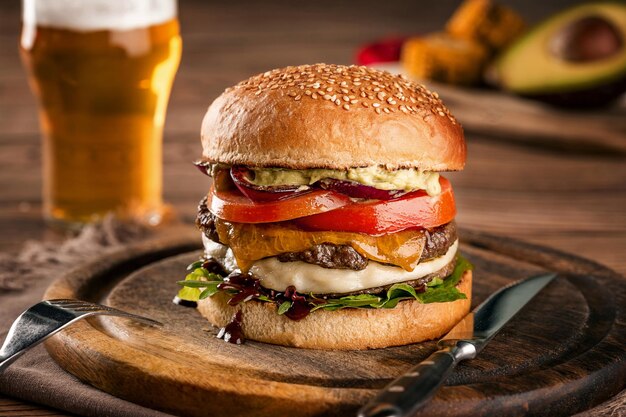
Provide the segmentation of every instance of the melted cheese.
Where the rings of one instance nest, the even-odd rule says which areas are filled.
[[[331,293],[346,293],[413,280],[436,272],[441,269],[454,259],[458,246],[458,240],[453,243],[443,256],[419,264],[410,272],[398,267],[386,265],[371,261],[365,269],[359,271],[340,269],[330,269],[298,261],[294,262],[281,262],[275,257],[267,258],[253,263],[249,271],[259,278],[264,287],[283,292],[288,286],[294,285],[299,292],[320,294]],[[222,262],[226,269],[230,272],[236,269],[236,263],[231,250],[225,246],[211,241],[203,235],[206,255],[211,256]]]
[[[284,226],[275,223],[255,224],[230,222],[217,218],[214,223],[221,242],[232,249],[238,266],[244,272],[248,272],[254,262],[288,252],[302,252],[316,245],[325,243],[339,245],[349,245],[362,256],[377,262],[399,266],[407,271],[411,271],[418,264],[426,242],[425,232],[420,230],[408,230],[376,236],[359,233],[347,232],[319,231],[305,231],[294,227]]]

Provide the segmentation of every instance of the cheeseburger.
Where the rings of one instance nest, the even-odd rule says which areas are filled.
[[[318,64],[282,68],[259,74],[228,89],[211,104],[202,123],[202,157],[197,166],[214,180],[207,195],[200,201],[197,221],[205,248],[203,259],[190,265],[178,298],[196,303],[201,315],[221,329],[219,336],[241,343],[242,333],[248,339],[275,344],[318,349],[365,349],[407,344],[436,338],[447,332],[469,311],[472,281],[471,266],[459,253],[455,221],[455,202],[451,184],[440,172],[463,169],[467,152],[462,128],[437,96],[423,86],[396,75],[366,67]]]

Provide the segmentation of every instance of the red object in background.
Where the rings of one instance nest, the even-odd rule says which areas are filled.
[[[365,45],[357,51],[356,59],[357,65],[367,65],[380,62],[395,62],[400,60],[400,57],[402,46],[407,37],[391,37],[377,42]]]

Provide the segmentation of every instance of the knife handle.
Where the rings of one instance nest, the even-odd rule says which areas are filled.
[[[426,403],[434,394],[454,368],[459,361],[474,357],[477,352],[471,343],[458,341],[455,345],[443,347],[432,354],[426,359],[390,384],[375,398],[359,410],[358,417],[404,417],[412,415],[415,411]]]

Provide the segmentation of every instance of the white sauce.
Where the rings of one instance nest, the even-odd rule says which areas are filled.
[[[232,250],[228,247],[219,243],[213,241],[206,237],[206,235],[202,232],[202,241],[205,248],[205,255],[208,257],[212,257],[219,261],[227,272],[231,272],[238,268]]]
[[[146,27],[166,22],[177,16],[177,0],[23,0],[23,23],[30,26],[42,26],[81,31],[107,30],[126,30]]]
[[[370,260],[366,268],[359,271],[340,269],[330,269],[299,261],[293,262],[279,262],[276,257],[268,258],[255,262],[249,271],[259,278],[264,287],[280,291],[284,291],[288,286],[293,285],[300,293],[347,293],[417,279],[440,270],[454,259],[458,246],[458,239],[453,244],[443,256],[417,265],[413,271],[408,272],[401,268],[382,264]],[[211,241],[203,235],[203,240],[207,256],[212,256],[221,261],[229,272],[237,268],[230,249],[223,245]]]

